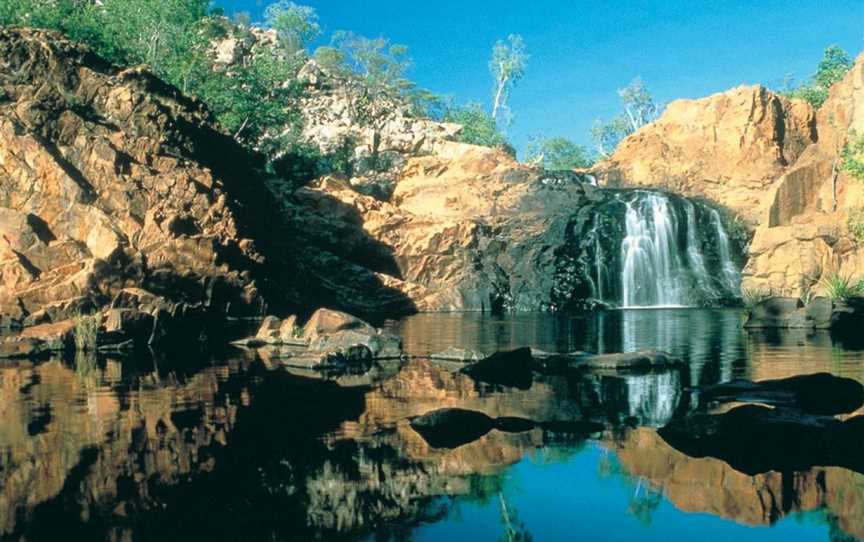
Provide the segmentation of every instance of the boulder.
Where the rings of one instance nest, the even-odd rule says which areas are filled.
[[[255,336],[255,339],[265,344],[281,344],[281,336],[280,331],[282,323],[280,319],[274,316],[268,316],[263,319]]]
[[[7,338],[0,341],[0,359],[36,358],[50,352],[44,342],[36,338],[20,339]]]
[[[531,388],[533,381],[533,371],[538,368],[531,353],[531,349],[526,347],[506,352],[496,353],[480,361],[463,368],[461,372],[470,376],[475,380],[488,384],[519,388],[524,390]]]
[[[798,298],[784,297],[770,297],[760,301],[747,311],[747,316],[744,324],[745,328],[790,328],[813,327],[807,316],[807,312],[802,301]]]
[[[303,338],[311,342],[324,335],[328,335],[343,331],[354,331],[361,334],[372,335],[376,334],[375,328],[366,322],[356,317],[346,313],[324,308],[317,310],[307,322],[303,329]]]
[[[71,320],[66,320],[60,322],[40,325],[24,329],[17,337],[13,337],[12,340],[21,340],[28,341],[34,339],[41,343],[42,349],[57,352],[63,351],[75,347],[75,322]]]
[[[355,346],[363,346],[369,351],[371,356],[376,359],[399,359],[402,355],[402,342],[399,336],[386,332],[373,329],[372,333],[363,331],[345,330],[318,336],[309,343],[309,350],[313,352],[344,352]]]

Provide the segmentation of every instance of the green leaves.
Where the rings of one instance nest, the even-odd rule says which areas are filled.
[[[815,108],[820,108],[828,97],[830,87],[835,83],[841,80],[851,68],[853,63],[851,58],[846,51],[835,45],[825,48],[822,59],[818,65],[817,72],[813,75],[809,84],[803,84],[796,88],[792,88],[780,93],[786,97],[802,99],[810,103]]]
[[[470,103],[462,107],[454,107],[448,110],[445,115],[445,121],[461,124],[463,128],[459,136],[459,142],[490,147],[504,146],[508,144],[506,138],[499,130],[495,121],[482,107],[479,103]]]
[[[859,136],[853,131],[849,133],[850,141],[844,147],[841,152],[841,164],[840,169],[846,172],[859,181],[864,181],[864,136]]]
[[[286,0],[281,0],[268,6],[265,12],[265,18],[268,25],[276,31],[280,44],[288,55],[292,55],[305,49],[309,44],[320,36],[321,32],[317,14],[314,8],[297,4]]]
[[[586,149],[563,137],[536,138],[529,146],[526,157],[530,161],[538,161],[546,170],[570,170],[580,168],[590,167],[593,161]]]
[[[617,91],[621,101],[623,113],[607,122],[597,118],[591,132],[596,147],[601,156],[608,157],[615,151],[620,141],[640,128],[654,121],[658,116],[660,109],[640,77],[636,77],[625,87]]]
[[[519,35],[511,34],[506,41],[502,40],[497,41],[493,47],[489,67],[494,83],[492,93],[492,118],[498,121],[501,114],[505,115],[505,124],[509,125],[512,119],[508,104],[509,96],[513,88],[523,76],[528,58],[523,38]]]

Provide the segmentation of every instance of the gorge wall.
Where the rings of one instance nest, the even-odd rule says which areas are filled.
[[[740,87],[699,100],[679,100],[671,103],[661,118],[625,139],[610,159],[596,166],[594,173],[608,186],[637,186],[661,188],[714,201],[734,213],[753,233],[743,274],[742,289],[795,297],[809,291],[820,292],[820,280],[834,272],[856,277],[864,268],[859,245],[849,231],[846,220],[861,207],[862,184],[839,169],[841,152],[853,132],[861,133],[864,77],[864,57],[860,57],[845,78],[831,88],[827,102],[817,111],[803,101],[785,99],[760,86]]]

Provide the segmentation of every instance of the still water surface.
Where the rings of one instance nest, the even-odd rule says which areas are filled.
[[[592,375],[536,378],[529,390],[483,386],[447,367],[421,359],[378,367],[370,373],[325,380],[287,368],[266,353],[234,351],[202,355],[57,360],[0,364],[0,538],[14,540],[529,540],[864,540],[864,475],[838,467],[816,467],[807,471],[744,475],[718,459],[689,457],[663,442],[655,430],[686,409],[688,393],[699,386],[741,377],[757,380],[824,371],[864,381],[864,352],[825,333],[749,333],[741,330],[738,310],[669,309],[618,311],[568,318],[543,315],[420,315],[387,325],[403,335],[408,352],[418,357],[456,346],[488,352],[528,345],[548,351],[616,352],[659,347],[689,361],[689,371],[622,376]],[[494,417],[516,416],[539,420],[590,420],[602,422],[607,430],[591,435],[560,435],[536,429],[519,433],[493,432],[452,450],[431,448],[408,424],[408,418],[445,406],[480,410]]]

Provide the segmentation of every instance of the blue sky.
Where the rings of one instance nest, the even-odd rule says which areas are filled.
[[[864,0],[522,0],[460,0],[294,0],[315,7],[326,36],[337,30],[349,30],[371,37],[383,36],[409,46],[414,63],[409,76],[422,86],[439,93],[453,96],[457,102],[478,101],[488,105],[491,85],[487,64],[493,42],[514,32],[523,35],[531,56],[525,76],[513,93],[510,105],[516,116],[508,135],[520,150],[533,135],[566,136],[581,144],[590,145],[590,128],[595,118],[615,116],[619,107],[616,90],[639,75],[659,101],[700,97],[742,84],[781,85],[785,75],[791,72],[801,81],[813,73],[825,46],[837,43],[855,56],[864,48]],[[228,12],[247,11],[258,21],[269,0],[214,0]]]

